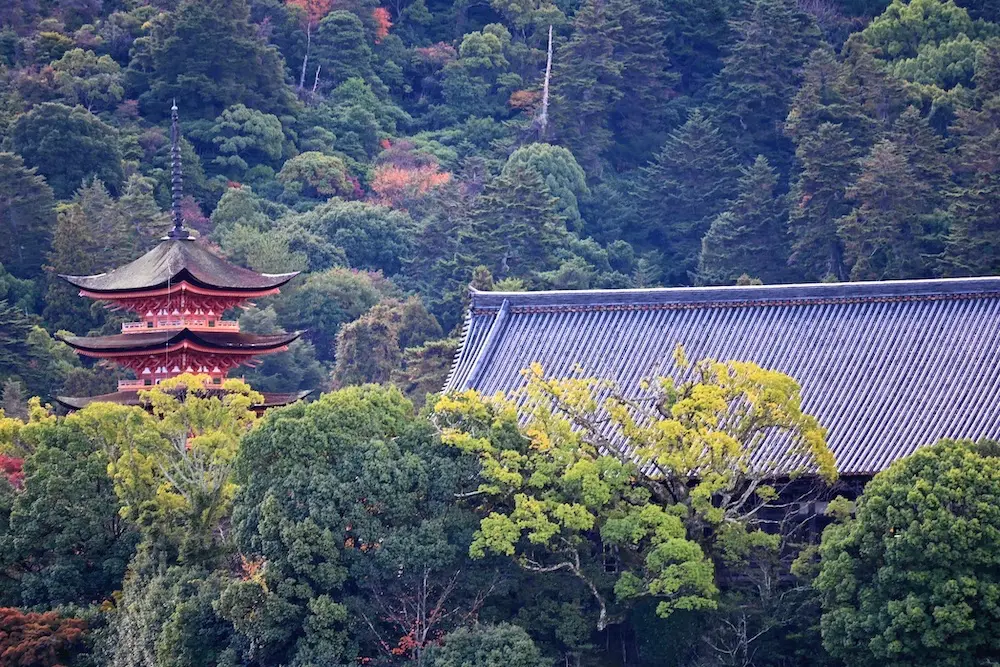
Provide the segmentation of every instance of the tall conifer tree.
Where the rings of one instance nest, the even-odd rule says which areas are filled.
[[[502,279],[512,277],[524,278],[553,267],[555,259],[553,253],[564,242],[567,233],[564,220],[559,214],[559,201],[553,196],[538,172],[526,165],[516,165],[504,172],[488,184],[474,205],[471,234],[467,240],[470,254],[489,267],[495,276]]]
[[[788,113],[789,103],[801,79],[800,71],[808,56],[820,44],[820,34],[811,15],[799,10],[795,0],[755,0],[747,18],[734,24],[738,36],[719,76],[712,96],[720,127],[730,128],[730,134],[739,153],[748,159],[757,154],[764,154],[781,173],[787,171],[793,149],[781,132],[782,124]]]
[[[671,89],[677,78],[668,71],[669,61],[664,44],[666,25],[663,4],[646,0],[587,0],[575,16],[573,36],[558,51],[555,57],[553,76],[555,103],[554,112],[559,142],[567,144],[590,174],[600,175],[603,159],[616,141],[627,143],[631,148],[619,155],[619,160],[634,160],[636,153],[642,153],[642,143],[663,124]]]
[[[848,274],[843,259],[843,250],[837,228],[838,220],[849,212],[851,207],[846,200],[846,191],[854,182],[858,167],[857,162],[862,153],[854,143],[851,136],[838,125],[831,123],[822,123],[815,133],[809,133],[798,142],[796,153],[799,171],[790,194],[789,228],[793,243],[790,261],[808,280],[827,279],[847,280]]]
[[[739,172],[738,162],[735,154],[712,121],[696,109],[685,124],[673,132],[649,165],[644,168],[638,187],[642,210],[641,220],[648,243],[667,254],[665,279],[674,284],[689,282],[688,273],[696,268],[701,241],[713,218],[724,209],[729,199],[733,197]]]
[[[731,284],[744,274],[759,278],[767,283],[778,282],[787,272],[788,245],[786,241],[787,230],[785,217],[787,213],[780,198],[776,197],[777,176],[764,156],[758,156],[752,166],[745,169],[739,181],[738,195],[728,209],[715,218],[703,240],[698,270],[698,283],[703,284]]]
[[[838,223],[839,233],[843,243],[845,264],[851,266],[850,275],[851,280],[879,280],[923,277],[921,250],[923,231],[921,227],[921,214],[926,208],[925,200],[930,187],[916,176],[900,148],[887,139],[874,146],[869,155],[863,160],[856,184],[847,190],[847,195],[854,204],[853,210]]]

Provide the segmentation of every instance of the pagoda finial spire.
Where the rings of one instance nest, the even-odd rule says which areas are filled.
[[[173,227],[166,236],[171,239],[189,239],[190,235],[183,225],[182,203],[183,195],[183,183],[178,110],[175,98],[171,110],[171,173],[172,215]]]

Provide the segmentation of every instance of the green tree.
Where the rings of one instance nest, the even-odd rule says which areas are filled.
[[[825,431],[813,417],[800,411],[799,386],[788,376],[749,363],[705,361],[690,365],[679,348],[675,354],[677,378],[662,377],[650,382],[648,403],[617,396],[613,384],[583,377],[548,379],[539,363],[526,370],[527,388],[517,395],[484,399],[472,391],[444,396],[436,404],[436,420],[446,443],[479,457],[483,481],[478,490],[491,501],[469,550],[474,557],[492,553],[510,556],[525,570],[541,573],[569,572],[586,585],[598,607],[597,630],[619,621],[623,610],[641,598],[651,598],[664,618],[679,610],[715,609],[718,590],[714,563],[738,564],[756,552],[777,554],[781,537],[766,533],[755,517],[761,506],[779,498],[770,480],[800,454],[826,481],[836,478],[835,460],[825,444]],[[780,431],[789,453],[760,466],[761,429]],[[606,568],[599,562],[605,549],[617,550],[617,567]],[[516,405],[531,405],[521,425]]]
[[[342,325],[357,319],[383,298],[395,292],[391,284],[379,275],[338,268],[308,275],[300,285],[291,290],[274,304],[282,323],[294,329],[306,329],[308,339],[314,343],[318,357],[324,361],[331,358],[337,333]]]
[[[823,122],[816,131],[798,141],[796,156],[799,167],[790,195],[789,231],[793,241],[790,262],[803,274],[813,279],[831,278],[845,281],[848,275],[843,256],[843,249],[837,226],[839,220],[850,212],[850,204],[847,200],[847,190],[854,183],[858,168],[859,150],[849,133],[836,124]]]
[[[87,180],[97,177],[116,193],[124,181],[118,132],[82,107],[71,108],[60,104],[48,103],[37,106],[16,119],[10,134],[11,146],[24,160],[29,167],[34,167],[48,182],[57,198],[66,200]]]
[[[56,81],[63,99],[70,105],[81,105],[89,111],[94,112],[112,110],[124,97],[123,76],[120,65],[108,55],[99,56],[93,51],[88,51],[78,48],[67,52],[51,66],[56,73]]]
[[[887,470],[875,476],[858,500],[853,519],[844,503],[839,506],[843,520],[824,531],[821,550],[822,570],[815,584],[823,596],[823,644],[832,655],[854,666],[975,665],[1000,652],[1000,609],[996,599],[1000,526],[997,509],[1000,498],[1000,467],[996,443],[944,440],[893,463]]]
[[[25,314],[17,308],[11,306],[7,300],[0,300],[0,376],[5,378],[22,377],[25,373],[28,362],[28,335],[31,330],[32,326]]]
[[[802,83],[791,102],[791,106],[785,122],[784,133],[798,145],[810,135],[815,134],[823,123],[839,124],[843,129],[851,134],[853,140],[860,145],[868,145],[873,139],[877,125],[876,121],[867,113],[862,103],[863,99],[862,84],[854,80],[851,68],[838,60],[832,49],[823,47],[813,51],[805,65],[802,77]]]
[[[520,627],[503,623],[496,626],[479,626],[458,629],[443,637],[441,648],[436,648],[430,655],[429,664],[434,667],[546,667],[551,663],[544,658],[527,632]]]
[[[385,384],[400,366],[404,349],[422,345],[427,339],[440,336],[442,332],[436,320],[426,310],[418,298],[412,297],[404,302],[389,300],[379,303],[357,320],[343,326],[337,336],[336,363],[333,373],[333,378],[336,385],[375,383]]]
[[[370,83],[376,80],[372,67],[373,54],[362,22],[354,13],[344,10],[337,10],[330,13],[319,22],[315,35],[314,58],[319,67],[319,80],[325,89],[333,89],[351,78],[358,78]]]
[[[445,384],[459,346],[459,342],[455,337],[441,340],[434,340],[415,347],[404,349],[401,367],[392,374],[392,381],[416,406],[423,406],[428,396],[438,393]]]
[[[245,226],[261,232],[273,231],[277,224],[277,220],[288,213],[288,209],[282,205],[271,202],[261,197],[250,186],[242,185],[238,187],[229,187],[220,199],[211,215],[213,237],[221,242],[225,235],[238,226]]]
[[[154,118],[167,115],[173,98],[182,100],[188,117],[216,118],[227,108],[240,103],[266,113],[279,113],[289,108],[291,94],[286,86],[284,63],[278,51],[263,40],[249,20],[250,15],[246,0],[183,0],[177,9],[153,26],[148,49],[149,88],[139,96],[141,107]]]
[[[41,272],[45,255],[49,248],[56,221],[52,189],[48,185],[43,177],[37,174],[37,169],[26,167],[21,157],[12,153],[0,152],[0,234],[8,241],[0,245],[0,262],[6,270],[19,277],[37,277]]]
[[[354,194],[354,185],[344,161],[339,157],[308,150],[285,162],[276,178],[284,187],[284,198],[294,201],[299,198],[325,200],[338,196],[345,197]]]
[[[895,0],[861,32],[862,39],[874,48],[878,57],[890,63],[893,73],[905,79],[945,90],[961,85],[967,87],[972,84],[976,60],[983,47],[981,39],[997,35],[997,26],[980,21],[974,21],[965,9],[951,1],[939,0]]]
[[[553,196],[538,172],[530,167],[517,165],[507,170],[487,184],[475,203],[472,213],[472,233],[467,240],[470,254],[480,263],[488,266],[496,276],[526,278],[553,266],[555,251],[566,238],[565,222],[558,212],[558,200]]]
[[[664,45],[667,27],[663,4],[636,0],[588,1],[575,13],[572,36],[560,46],[554,60],[553,81],[555,134],[557,139],[568,146],[591,174],[598,176],[602,173],[602,159],[613,153],[615,158],[633,164],[646,157],[646,150],[639,144],[659,141],[656,133],[667,117],[667,106],[675,80],[669,69],[669,62]],[[627,144],[629,150],[615,151],[615,141]]]
[[[281,121],[275,115],[267,114],[238,104],[228,108],[217,118],[211,132],[216,149],[219,154],[213,161],[222,171],[235,177],[244,177],[251,166],[276,164],[282,156],[284,137]]]
[[[585,173],[569,150],[560,146],[541,143],[533,143],[521,147],[512,153],[504,167],[504,171],[508,173],[515,168],[526,167],[537,171],[559,204],[559,211],[571,229],[579,229],[582,223],[579,208],[579,200],[590,195]]]
[[[949,193],[953,191],[953,174],[944,140],[931,126],[927,118],[921,115],[916,107],[908,107],[894,123],[889,136],[905,158],[916,179],[927,187],[926,200],[934,209],[945,206]]]
[[[140,231],[146,232],[147,238],[151,227],[155,229],[163,219],[149,198],[149,191],[144,197],[133,192],[133,197],[125,201],[114,199],[100,180],[92,180],[78,190],[72,202],[60,208],[52,248],[48,258],[48,268],[55,274],[84,275],[102,273],[134,259],[141,249]],[[51,275],[46,297],[45,318],[58,329],[77,329],[83,322],[89,327],[100,326],[105,320],[105,313],[91,301],[79,297],[78,290],[55,275]],[[144,220],[140,218],[143,212],[140,208],[132,209],[126,206],[137,203],[140,198],[146,205],[146,214],[153,216]],[[141,186],[130,180],[130,184],[137,188]]]
[[[82,425],[107,458],[106,470],[121,504],[121,515],[141,527],[145,548],[165,561],[198,566],[212,566],[221,549],[220,521],[227,519],[235,489],[231,477],[232,466],[242,437],[253,427],[257,416],[251,406],[262,403],[263,397],[240,380],[230,379],[215,387],[205,385],[206,376],[184,374],[163,382],[141,395],[151,414],[141,408],[99,403],[89,405],[68,418]]]
[[[396,211],[384,206],[360,202],[349,202],[337,199],[333,199],[296,218],[295,224],[343,249],[351,267],[372,271],[379,270],[390,276],[398,273],[409,256],[413,245],[414,224],[406,212]]]
[[[325,395],[312,404],[298,404],[271,414],[244,442],[236,463],[236,483],[240,486],[233,517],[237,542],[248,563],[247,576],[229,586],[218,603],[225,616],[232,620],[238,632],[252,642],[254,664],[307,664],[314,660],[336,665],[350,660],[347,635],[348,612],[343,603],[343,586],[348,574],[344,554],[349,524],[345,515],[345,501],[362,514],[368,513],[363,498],[341,472],[360,470],[347,459],[367,451],[366,443],[390,443],[405,430],[413,408],[396,392],[368,386],[352,388]],[[359,551],[362,542],[354,538]]]
[[[154,664],[165,667],[189,667],[230,664],[236,651],[231,645],[235,634],[231,622],[219,616],[213,607],[228,579],[221,573],[190,566],[157,567],[145,553],[134,559],[113,613],[111,626],[101,634],[99,645],[109,667],[141,667]]]
[[[15,494],[7,511],[8,520],[0,527],[3,597],[7,604],[48,607],[66,604],[85,605],[99,603],[109,597],[119,586],[136,543],[137,533],[119,514],[119,506],[111,479],[107,475],[108,457],[98,444],[91,440],[78,421],[60,420],[41,411],[20,431],[19,438],[31,450],[24,462],[23,490]]]
[[[460,122],[470,117],[507,116],[506,104],[510,94],[522,86],[521,77],[510,72],[509,52],[512,38],[507,28],[501,24],[492,23],[486,26],[480,31],[470,32],[463,37],[458,52],[458,58],[447,64],[442,70],[441,89],[445,105],[436,111],[453,122]]]
[[[878,143],[862,162],[856,183],[846,191],[854,206],[853,210],[838,223],[839,233],[843,243],[845,263],[851,267],[850,276],[852,280],[878,280],[916,278],[926,275],[921,253],[921,244],[923,235],[922,216],[926,214],[929,185],[916,177],[901,150],[891,141],[885,140]]]
[[[787,229],[787,210],[781,198],[776,196],[777,176],[764,156],[758,156],[752,166],[745,169],[739,181],[737,196],[728,208],[713,220],[702,242],[698,268],[698,282],[702,284],[732,284],[740,276],[746,274],[757,277],[768,283],[779,282],[787,273],[788,245],[786,241]]]
[[[261,566],[253,575],[231,585],[220,602],[241,632],[254,641],[260,664],[355,659],[385,664],[412,659],[420,665],[425,647],[478,612],[500,578],[493,564],[471,562],[466,551],[477,521],[473,513],[455,502],[455,494],[467,491],[468,482],[475,477],[475,462],[442,445],[428,421],[414,418],[412,406],[397,390],[368,385],[332,392],[315,402],[272,413],[245,442],[236,467],[240,490],[233,521],[246,560]]]
[[[311,342],[299,339],[290,344],[288,350],[262,358],[256,366],[243,372],[243,379],[258,391],[284,393],[304,390],[317,391],[327,383],[326,371],[316,358],[316,350]],[[241,330],[248,333],[259,334],[285,333],[284,329],[278,324],[277,314],[272,306],[264,308],[249,308],[240,317]]]
[[[700,243],[714,217],[725,209],[728,201],[735,194],[739,169],[735,154],[709,117],[695,110],[681,127],[674,131],[652,161],[642,171],[642,176],[637,188],[643,212],[639,222],[647,245],[669,254],[667,281],[673,284],[688,282],[688,272],[696,268]]]
[[[1000,200],[1000,191],[997,184],[997,158],[1000,154],[1000,98],[997,80],[988,73],[994,71],[1000,57],[995,46],[987,52],[988,58],[984,60],[982,101],[978,108],[960,110],[952,132],[959,139],[955,163],[957,186],[948,213],[951,221],[944,259],[944,268],[949,273],[963,275],[988,275],[997,270],[995,249],[1000,248],[1000,227],[992,212]]]
[[[794,0],[755,0],[747,17],[735,22],[736,39],[715,84],[714,99],[714,114],[720,127],[728,128],[733,142],[739,153],[747,158],[763,153],[779,172],[786,173],[791,150],[781,133],[781,124],[788,114],[790,102],[801,80],[801,69],[807,58],[819,43],[819,33],[812,16],[798,9]]]

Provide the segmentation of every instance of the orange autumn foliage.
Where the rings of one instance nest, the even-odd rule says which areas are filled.
[[[391,164],[382,164],[375,169],[371,184],[377,202],[398,209],[405,209],[408,203],[449,182],[451,178],[450,172],[441,172],[437,163],[413,167],[404,167]]]
[[[513,92],[510,96],[508,103],[512,109],[527,110],[533,110],[541,98],[541,93],[537,91],[527,90],[519,90]]]
[[[82,619],[61,617],[53,611],[43,613],[25,612],[15,608],[0,608],[0,664],[9,667],[57,667],[68,663],[72,656],[76,645],[83,639],[86,624]]]
[[[309,25],[314,25],[320,21],[333,8],[333,0],[286,0],[287,5],[293,7],[297,7],[303,10],[306,19]]]
[[[388,36],[392,24],[390,14],[386,8],[380,7],[376,7],[372,13],[376,28],[375,37],[375,42],[380,43],[382,39]]]

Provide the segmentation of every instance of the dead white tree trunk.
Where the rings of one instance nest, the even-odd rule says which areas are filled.
[[[316,73],[315,74],[314,83],[312,89],[312,93],[316,93],[320,76],[321,65],[317,65]]]
[[[548,32],[547,60],[543,87],[541,111],[538,118],[539,132],[539,136],[542,140],[546,139],[548,120],[549,94],[553,50],[552,39],[553,29],[550,24]]]
[[[299,91],[303,90],[309,56],[311,48],[311,21],[307,21],[307,47],[302,66],[299,85],[298,87]]]

